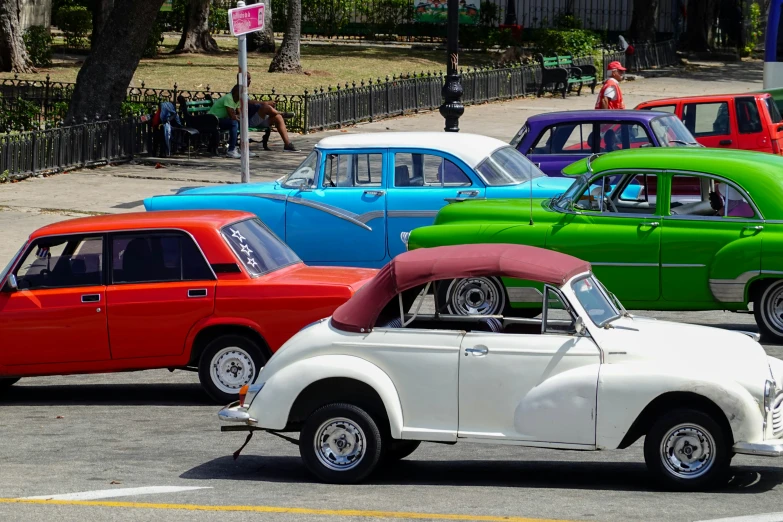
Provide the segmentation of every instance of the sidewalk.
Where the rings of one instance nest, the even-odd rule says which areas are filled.
[[[0,243],[0,264],[4,265],[28,234],[39,226],[76,216],[95,213],[143,211],[143,199],[149,196],[174,192],[180,188],[220,183],[236,183],[240,181],[239,160],[200,157],[191,159],[140,159],[134,163],[84,170],[42,178],[33,178],[17,183],[0,184],[0,226],[3,231]],[[749,62],[714,63],[694,63],[684,68],[672,68],[643,74],[644,78],[626,82],[622,86],[627,106],[631,108],[643,101],[661,97],[754,91],[762,88],[762,61]],[[281,139],[275,133],[270,140],[271,151],[261,151],[260,135],[254,136],[260,143],[251,143],[251,150],[258,154],[251,161],[251,181],[273,180],[291,171],[307,156],[315,143],[324,137],[343,133],[398,131],[443,131],[444,120],[437,111],[358,125],[348,128],[292,137],[300,152],[283,152]],[[467,107],[459,123],[461,131],[493,136],[507,143],[529,116],[544,112],[594,108],[595,98],[588,90],[583,96],[529,98]],[[165,164],[164,168],[155,168],[156,161]]]

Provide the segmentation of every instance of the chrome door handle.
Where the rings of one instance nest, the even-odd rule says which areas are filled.
[[[465,355],[471,354],[475,356],[482,356],[487,354],[488,352],[488,347],[479,346],[478,347],[468,348],[465,349]]]
[[[378,196],[382,196],[386,193],[384,191],[378,190],[365,190],[364,193],[366,195]]]
[[[743,230],[763,230],[764,227],[761,225],[757,225],[755,226],[747,226],[743,227]]]
[[[100,302],[100,294],[86,294],[81,296],[81,302],[84,303],[89,303]]]
[[[189,289],[188,292],[188,297],[191,298],[202,297],[206,297],[207,295],[207,289]]]
[[[642,224],[643,226],[658,227],[660,224],[660,222],[654,221],[652,222],[643,222]]]
[[[476,190],[462,190],[457,192],[458,196],[462,195],[466,195],[469,197],[474,197],[478,195],[480,191]]]

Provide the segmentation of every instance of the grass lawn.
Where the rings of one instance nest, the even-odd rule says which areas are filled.
[[[379,47],[352,45],[301,45],[303,74],[267,73],[273,54],[250,53],[248,58],[249,70],[252,75],[251,92],[258,93],[270,92],[273,87],[278,94],[302,94],[305,88],[311,91],[317,87],[355,82],[362,80],[390,77],[395,74],[429,71],[445,71],[445,51],[423,50],[394,47]],[[168,35],[158,57],[141,61],[133,77],[132,86],[139,87],[143,81],[146,87],[171,88],[175,82],[181,90],[202,90],[209,86],[211,90],[227,91],[234,84],[238,68],[237,43],[235,38],[216,38],[222,50],[219,54],[206,55],[194,54],[170,54],[179,39]],[[53,81],[74,82],[85,56],[71,55],[57,55],[52,66],[40,69],[37,74],[18,75],[24,79],[44,80],[48,73]],[[492,55],[481,53],[464,53],[460,57],[462,66],[476,66],[490,62]]]

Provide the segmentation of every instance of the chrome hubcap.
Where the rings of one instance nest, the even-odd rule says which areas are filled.
[[[473,277],[452,281],[447,292],[449,299],[448,312],[457,315],[496,315],[501,313],[505,305],[505,294],[495,279],[483,277]]]
[[[230,394],[238,393],[239,389],[244,385],[249,383],[255,374],[255,367],[252,359],[247,352],[237,347],[230,347],[220,350],[213,358],[210,367],[211,376],[213,382],[220,391]]]
[[[768,326],[778,332],[783,334],[783,284],[779,284],[769,290],[769,294],[764,304],[763,309],[764,315],[767,320]]]
[[[330,469],[337,471],[344,471],[349,470],[357,466],[364,456],[366,447],[366,440],[363,430],[354,422],[345,418],[335,418],[327,421],[318,428],[314,442],[315,452],[321,464]]]
[[[671,429],[662,440],[661,447],[661,457],[664,464],[670,473],[677,477],[687,479],[693,479],[703,475],[713,466],[715,455],[715,441],[709,432],[700,426],[689,424],[681,424]]]

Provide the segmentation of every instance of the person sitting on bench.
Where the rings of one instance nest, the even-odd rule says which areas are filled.
[[[284,150],[289,151],[298,151],[290,140],[284,120],[286,116],[294,116],[291,114],[283,114],[276,110],[274,102],[263,102],[252,100],[248,100],[248,124],[250,128],[265,128],[269,129],[271,125],[275,126],[284,143]],[[262,142],[264,150],[270,150],[268,146],[269,132],[265,132]],[[247,77],[247,83],[249,88],[251,81],[251,76],[248,72]],[[234,86],[237,90],[240,86]]]
[[[238,159],[242,156],[236,149],[239,118],[238,109],[240,105],[239,94],[239,89],[237,85],[230,92],[215,101],[209,111],[209,113],[217,117],[220,130],[229,130],[229,142],[226,156],[230,158]]]

